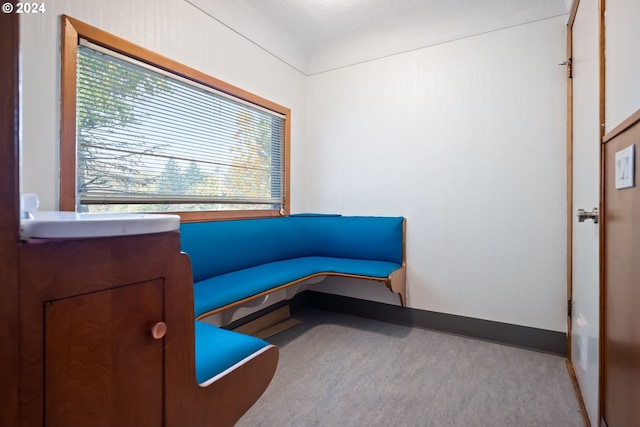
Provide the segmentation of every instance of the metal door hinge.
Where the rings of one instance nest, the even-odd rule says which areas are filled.
[[[567,312],[568,317],[572,318],[572,300],[568,300],[567,303]]]

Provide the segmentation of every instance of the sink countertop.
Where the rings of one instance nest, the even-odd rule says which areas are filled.
[[[180,216],[170,214],[138,214],[134,213],[126,214],[98,214],[52,211],[39,211],[32,214],[32,218],[20,220],[20,234],[22,239],[51,238],[79,238],[136,235],[157,233],[178,230],[180,225]]]

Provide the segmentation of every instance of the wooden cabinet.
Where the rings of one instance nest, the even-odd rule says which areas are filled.
[[[45,426],[96,426],[129,425],[162,426],[162,410],[163,340],[152,338],[150,331],[156,321],[161,321],[163,304],[162,281],[156,280],[45,303]]]
[[[20,409],[21,425],[56,426],[163,426],[164,366],[165,339],[162,329],[165,319],[165,286],[174,258],[179,255],[179,233],[164,233],[156,235],[62,241],[33,241],[20,246],[20,315],[21,321],[20,372],[21,376]]]
[[[20,244],[18,249],[19,297],[19,426],[112,427],[156,426],[175,427],[198,426],[231,427],[255,402],[269,385],[277,365],[279,351],[274,347],[247,362],[207,387],[200,387],[196,381],[194,339],[193,280],[188,256],[180,253],[180,236],[178,232],[135,236],[69,240],[38,240]]]

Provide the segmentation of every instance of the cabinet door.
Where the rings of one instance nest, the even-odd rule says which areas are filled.
[[[79,426],[162,426],[163,367],[163,339],[154,339],[149,331],[158,322],[163,321],[163,279],[151,281],[54,301],[45,304],[45,426]]]

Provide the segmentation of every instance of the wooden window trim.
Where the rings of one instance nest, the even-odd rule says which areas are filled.
[[[290,211],[290,140],[291,110],[285,107],[215,78],[87,24],[63,14],[62,18],[61,101],[60,179],[60,211],[75,211],[76,201],[76,69],[77,47],[81,38],[111,50],[229,94],[281,114],[285,116],[284,149],[284,204],[282,210],[245,210],[170,212],[181,216],[182,222],[189,222],[245,218],[270,217],[289,215]]]

